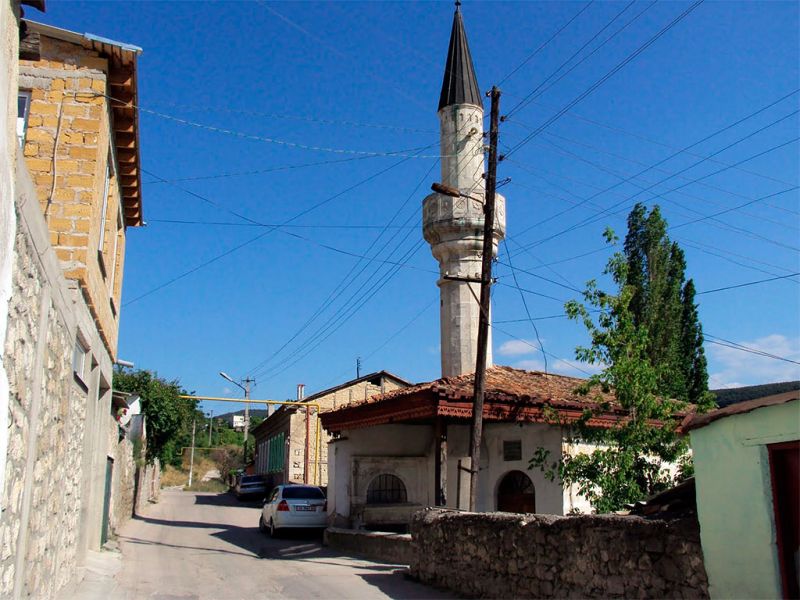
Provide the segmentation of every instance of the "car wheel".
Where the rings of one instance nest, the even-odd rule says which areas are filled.
[[[266,534],[268,531],[268,529],[263,519],[263,514],[262,514],[259,519],[259,530],[262,534]]]
[[[269,527],[269,533],[270,537],[275,538],[277,538],[279,530],[275,527],[274,522],[272,518],[270,518]]]

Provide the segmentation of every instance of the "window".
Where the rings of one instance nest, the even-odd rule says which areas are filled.
[[[118,204],[118,208],[116,234],[114,240],[112,256],[112,260],[111,277],[109,285],[109,289],[112,300],[112,309],[116,313],[113,300],[116,291],[115,288],[115,284],[117,277],[118,255],[120,238],[123,234],[124,230],[124,219],[123,214],[122,203],[121,200]]]
[[[269,439],[268,444],[268,457],[267,472],[270,473],[279,472],[283,471],[284,467],[285,433],[280,433]]]
[[[111,180],[113,173],[113,156],[109,153],[107,161],[106,173],[103,196],[103,200],[100,219],[100,232],[98,246],[98,260],[104,277],[106,277],[106,271],[104,259],[106,226],[106,222],[110,190],[111,188]]]
[[[296,486],[291,486],[283,488],[283,498],[288,499],[306,499],[310,500],[325,499],[324,493],[318,487]]]
[[[386,504],[403,503],[407,502],[407,496],[406,489],[402,481],[397,476],[389,474],[381,474],[374,478],[370,484],[367,491],[367,504]]]
[[[78,337],[75,342],[72,364],[74,376],[82,383],[84,383],[85,377],[88,352],[88,346]]]
[[[24,146],[28,119],[30,111],[31,97],[31,91],[18,91],[18,98],[17,130],[16,131],[20,148]]]
[[[522,455],[521,440],[515,440],[511,441],[503,441],[503,461],[518,461],[522,459]]]

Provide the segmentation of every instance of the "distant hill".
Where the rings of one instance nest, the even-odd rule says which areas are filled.
[[[734,404],[762,397],[774,395],[796,390],[800,390],[800,381],[790,381],[725,389],[710,390],[716,397],[717,404],[721,408]]]
[[[245,411],[246,410],[242,409],[237,411],[233,412],[226,413],[218,415],[214,415],[213,419],[221,419],[227,423],[228,425],[232,426],[233,422],[233,416],[245,415]],[[251,418],[254,417],[266,418],[268,414],[267,409],[256,409],[252,408],[249,410]]]

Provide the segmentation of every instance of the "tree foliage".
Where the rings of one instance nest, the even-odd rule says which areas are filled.
[[[551,464],[547,451],[539,449],[531,461],[531,468],[542,468],[550,478],[559,477],[565,485],[575,484],[597,512],[609,512],[664,489],[675,483],[676,477],[666,464],[684,464],[687,453],[686,439],[676,434],[678,415],[690,397],[704,409],[711,403],[706,384],[701,331],[694,302],[694,287],[692,281],[683,284],[685,264],[682,251],[666,237],[666,225],[656,209],[645,219],[643,207],[637,206],[631,214],[624,252],[617,252],[610,259],[604,272],[615,284],[618,293],[609,293],[600,289],[595,281],[588,281],[582,302],[572,301],[565,306],[569,318],[582,322],[589,333],[590,345],[576,348],[576,359],[603,366],[603,371],[589,378],[579,391],[596,401],[598,408],[586,410],[582,418],[572,426],[573,441],[591,444],[595,450],[565,456]],[[629,416],[609,429],[592,428],[588,424],[595,413],[607,409],[607,403],[597,391],[614,392],[617,401]],[[617,241],[612,231],[607,229],[605,236],[609,244]],[[692,361],[682,360],[685,352],[691,353]]]
[[[177,380],[169,381],[148,370],[130,370],[117,369],[114,374],[113,387],[118,390],[137,394],[141,397],[142,411],[146,418],[147,445],[146,460],[151,463],[156,457],[164,464],[180,465],[181,448],[191,444],[191,432],[193,419],[202,422],[202,414],[197,408],[197,400],[178,397],[187,393]]]
[[[624,256],[628,267],[623,283],[632,289],[630,308],[635,325],[644,327],[648,334],[647,355],[651,363],[659,365],[659,391],[666,396],[695,403],[702,403],[708,400],[708,384],[707,367],[703,347],[703,336],[695,302],[694,282],[685,278],[686,263],[684,254],[678,244],[670,240],[667,234],[667,224],[656,205],[648,214],[644,204],[638,203],[628,216],[628,230],[624,244]]]

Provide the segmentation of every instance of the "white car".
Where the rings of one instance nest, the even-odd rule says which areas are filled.
[[[327,501],[324,493],[318,486],[285,484],[276,487],[264,503],[259,521],[259,528],[262,533],[268,533],[274,538],[280,530],[288,528],[325,528],[327,524]]]

